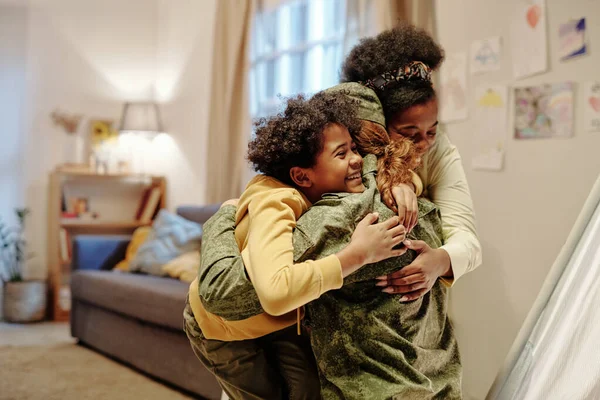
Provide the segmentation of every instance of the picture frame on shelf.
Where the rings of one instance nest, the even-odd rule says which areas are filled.
[[[89,151],[89,163],[92,170],[96,173],[103,174],[113,172],[117,169],[113,165],[117,165],[118,147],[118,132],[115,127],[115,121],[110,119],[97,118],[93,118],[88,121]]]

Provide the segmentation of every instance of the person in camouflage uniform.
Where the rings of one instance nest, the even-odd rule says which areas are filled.
[[[341,289],[325,293],[318,299],[306,305],[307,315],[305,322],[309,329],[312,348],[318,365],[323,399],[461,399],[461,364],[454,332],[447,316],[447,288],[439,279],[429,292],[415,301],[403,303],[396,297],[384,293],[372,282],[376,277],[390,273],[412,262],[417,254],[410,250],[404,256],[389,259],[365,267],[346,278]],[[295,259],[301,260],[325,257],[347,242],[357,221],[368,212],[378,212],[382,220],[395,215],[382,201],[376,183],[376,158],[370,155],[364,158],[364,179],[367,190],[361,194],[333,194],[324,196],[323,200],[314,204],[299,220],[294,237]],[[435,249],[442,245],[441,217],[434,204],[424,199],[419,199],[419,222],[408,238],[422,240]]]
[[[383,293],[373,281],[379,276],[393,272],[412,262],[417,254],[412,250],[404,255],[366,266],[345,278],[342,289],[327,292],[306,306],[305,326],[310,333],[311,344],[317,363],[323,399],[460,399],[461,366],[457,343],[447,315],[447,289],[442,280],[438,280],[427,294],[412,302],[402,303],[398,297]],[[202,248],[202,264],[199,271],[199,291],[202,302],[207,310],[229,320],[239,320],[264,312],[247,276],[232,233],[235,207],[225,206],[205,224]],[[348,243],[357,223],[369,212],[378,212],[382,221],[395,215],[382,201],[377,185],[377,158],[368,154],[363,160],[363,181],[367,189],[361,194],[328,194],[314,204],[298,221],[294,235],[294,262],[322,258],[335,253]],[[442,228],[439,210],[427,199],[418,199],[419,222],[407,237],[424,241],[434,249],[442,245]],[[359,117],[366,121],[381,120],[381,105],[371,90],[357,83],[346,83],[329,90],[342,90],[361,101]]]
[[[303,324],[309,329],[324,398],[460,399],[461,365],[453,330],[447,316],[446,287],[481,263],[480,247],[475,232],[471,200],[458,153],[444,134],[435,139],[435,124],[417,118],[418,134],[396,130],[395,124],[387,125],[391,135],[410,137],[423,153],[423,165],[418,171],[426,194],[440,207],[420,198],[418,203],[419,223],[408,238],[421,239],[434,250],[446,250],[452,274],[435,274],[431,284],[406,293],[410,302],[403,302],[405,296],[384,296],[373,280],[387,275],[388,289],[401,294],[398,273],[413,265],[424,253],[407,252],[393,268],[390,260],[367,266],[346,278],[340,290],[328,292],[306,306],[307,314]],[[364,123],[385,127],[388,118],[394,123],[403,112],[407,114],[417,105],[435,118],[438,108],[429,74],[442,62],[443,52],[427,34],[410,26],[401,26],[376,37],[363,40],[346,59],[342,73],[343,81],[360,83],[339,85],[331,90],[350,89],[351,95],[360,99]],[[247,277],[233,237],[235,207],[225,206],[205,226],[202,263],[199,273],[199,294],[207,310],[230,320],[244,319],[264,311]],[[366,156],[364,166],[366,192],[359,195],[327,195],[300,218],[294,240],[296,261],[329,255],[352,228],[363,209],[352,205],[352,197],[373,196],[371,200],[362,200],[369,211],[384,207],[379,195],[370,176],[376,176],[378,185],[383,175],[389,172],[389,164],[381,161],[386,149],[376,153],[378,160]],[[368,134],[362,138],[354,138],[360,148],[374,150]],[[381,212],[380,219],[392,216],[392,211]]]

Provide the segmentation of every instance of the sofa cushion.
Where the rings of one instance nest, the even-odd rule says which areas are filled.
[[[188,220],[193,221],[200,224],[203,224],[219,210],[221,203],[217,204],[213,204],[205,206],[181,206],[177,208],[177,214]]]
[[[134,232],[128,245],[126,250],[125,259],[121,260],[113,269],[118,270],[125,272],[129,271],[131,261],[134,259],[140,246],[145,242],[148,236],[151,231],[151,227],[147,226],[143,226],[137,228]]]
[[[91,304],[148,322],[178,330],[182,330],[183,322],[183,311],[188,290],[189,284],[175,279],[113,271],[74,271],[71,278],[71,285],[72,297]]]
[[[162,270],[162,266],[182,254],[200,249],[202,230],[201,225],[169,212],[163,209],[159,213],[153,224],[150,232],[144,243],[140,246],[130,264],[130,271],[142,272],[153,275],[164,276],[165,274]]]
[[[167,275],[172,278],[178,279],[185,282],[191,283],[197,277],[197,273],[201,260],[200,251],[192,251],[184,254],[170,261],[162,267],[162,271]]]

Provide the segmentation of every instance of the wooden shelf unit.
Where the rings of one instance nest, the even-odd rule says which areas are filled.
[[[111,229],[134,229],[143,226],[151,225],[147,223],[143,223],[136,221],[109,221],[105,222],[101,221],[85,220],[80,221],[76,220],[72,221],[67,219],[62,219],[60,225],[60,226],[64,228],[75,229],[83,229],[90,230],[94,229],[98,230]]]
[[[97,219],[62,218],[62,209],[64,189],[65,185],[116,185],[128,183],[134,183],[142,187],[157,186],[161,193],[158,209],[166,208],[166,181],[164,177],[141,174],[99,174],[61,171],[57,170],[50,174],[48,192],[47,256],[49,283],[48,315],[50,319],[58,321],[65,321],[69,320],[70,300],[70,283],[71,261],[62,259],[60,235],[61,229],[65,229],[68,233],[70,238],[79,234],[131,234],[138,227],[150,225],[151,223],[143,223],[134,219],[134,215],[127,219],[116,219],[108,215],[102,215]],[[120,198],[116,197],[117,203]]]

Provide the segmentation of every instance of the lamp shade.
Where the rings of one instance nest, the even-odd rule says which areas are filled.
[[[119,128],[120,133],[126,133],[130,132],[135,133],[139,133],[155,135],[164,131],[160,117],[158,105],[153,102],[126,102],[124,106]]]

